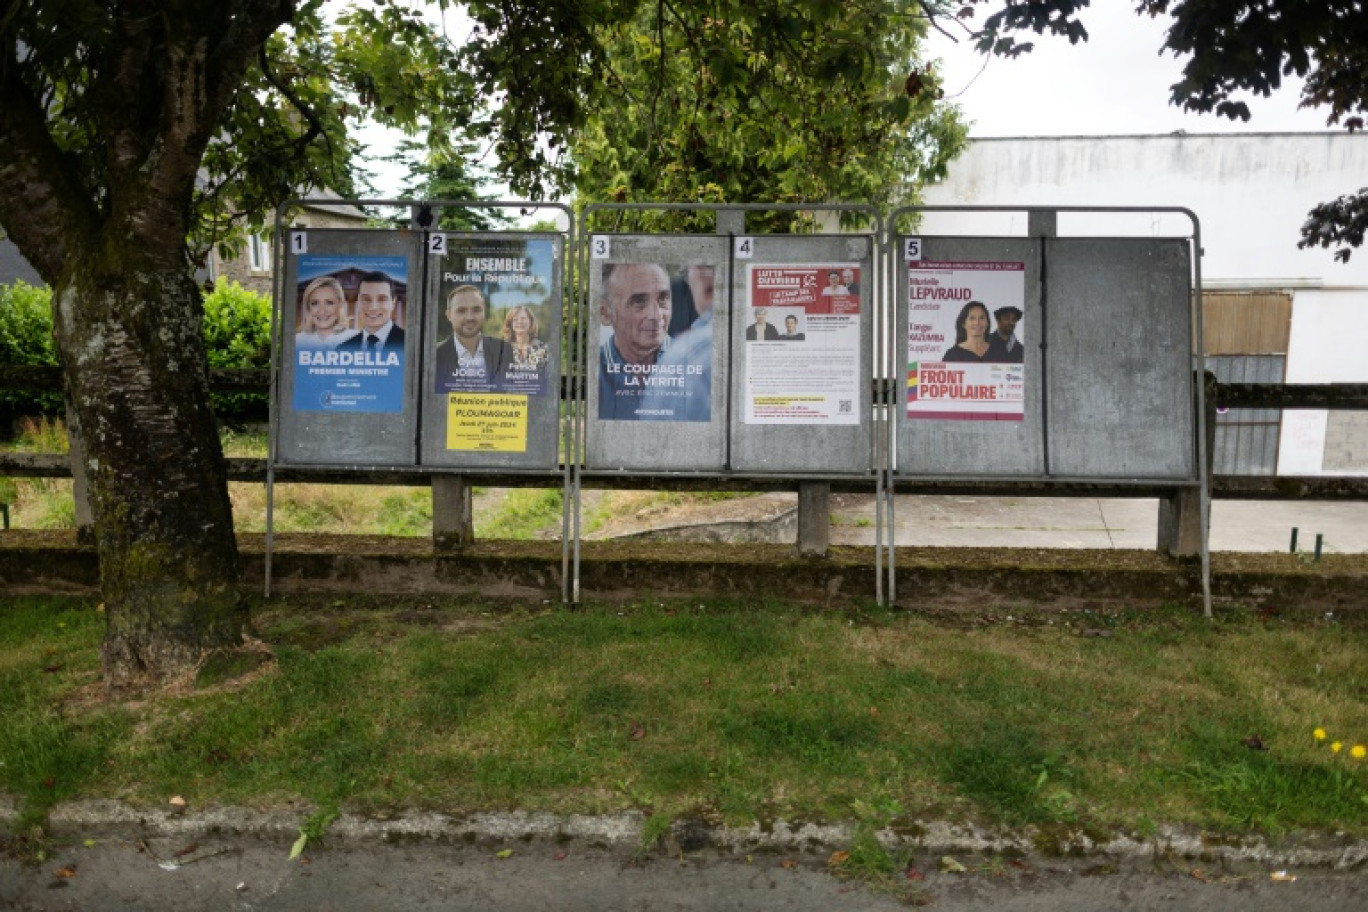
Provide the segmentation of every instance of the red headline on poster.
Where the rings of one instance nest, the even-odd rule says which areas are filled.
[[[987,401],[997,399],[997,389],[995,385],[977,384],[968,384],[964,383],[965,370],[933,369],[922,367],[917,387],[919,399],[926,400],[946,399],[955,400]]]

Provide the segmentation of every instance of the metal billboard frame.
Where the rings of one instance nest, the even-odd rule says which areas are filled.
[[[857,213],[870,220],[872,231],[847,235],[869,237],[875,281],[871,296],[872,337],[871,354],[876,359],[881,349],[881,294],[879,260],[881,239],[884,235],[884,215],[875,207],[864,204],[777,203],[718,204],[688,203],[600,203],[587,206],[580,212],[578,237],[581,243],[577,281],[578,315],[575,324],[580,334],[578,341],[583,374],[578,374],[575,469],[572,481],[573,521],[573,576],[571,604],[580,602],[580,505],[585,464],[588,415],[588,372],[590,360],[588,318],[591,312],[589,297],[590,239],[597,234],[616,235],[611,232],[588,232],[589,216],[603,212],[678,212],[713,213],[716,225],[713,234],[683,234],[679,236],[736,238],[743,235],[746,212],[802,212]],[[875,484],[876,506],[881,503],[884,476],[879,467],[879,413],[876,396],[870,435],[870,478]],[[673,476],[695,478],[772,478],[776,473],[691,471],[663,473]],[[879,603],[884,604],[882,554],[882,517],[876,520],[876,592]],[[828,481],[864,477],[863,473],[788,473],[783,476],[798,481]],[[600,477],[646,477],[663,474],[629,470],[599,471],[588,474]],[[811,236],[842,237],[840,233]],[[872,373],[861,380],[869,384]],[[728,257],[733,258],[732,248],[729,244]]]
[[[886,358],[889,365],[886,480],[881,488],[888,500],[889,545],[888,582],[889,603],[896,599],[894,496],[896,480],[897,404],[896,373],[898,342],[896,327],[900,296],[897,281],[899,261],[895,249],[898,223],[905,217],[919,218],[923,213],[959,213],[982,214],[1026,213],[1028,221],[1025,237],[1046,239],[1059,236],[1053,224],[1048,231],[1039,231],[1032,222],[1044,216],[1055,220],[1059,214],[1100,215],[1174,215],[1188,218],[1192,230],[1185,237],[1171,238],[1188,242],[1191,253],[1189,311],[1192,328],[1189,368],[1195,388],[1192,407],[1195,411],[1193,450],[1194,479],[1199,491],[1200,568],[1204,617],[1212,618],[1209,539],[1210,475],[1207,459],[1205,391],[1204,375],[1205,365],[1202,312],[1201,227],[1199,218],[1190,208],[1173,206],[1133,207],[1129,206],[969,205],[902,206],[888,214],[886,245],[886,281],[889,292]],[[1093,481],[1044,474],[1020,477],[1027,481]],[[1170,480],[1147,480],[1138,484],[1183,487]],[[1098,234],[1068,235],[1068,237],[1104,237]],[[1106,479],[1112,484],[1125,485],[1124,480]],[[953,236],[921,234],[922,238]],[[928,480],[936,480],[939,476],[924,476]],[[988,238],[1001,235],[981,235]]]
[[[478,234],[482,232],[467,230],[434,232],[431,227],[434,213],[442,209],[493,209],[554,210],[566,215],[566,230],[546,233],[563,237],[563,263],[570,264],[575,248],[575,218],[567,204],[529,201],[348,199],[324,200],[297,198],[287,200],[275,209],[273,255],[276,268],[272,284],[273,298],[270,328],[270,418],[268,435],[264,572],[264,597],[271,596],[275,467],[279,457],[280,389],[279,374],[284,347],[284,330],[282,326],[286,278],[285,257],[286,214],[304,207],[387,207],[408,209],[412,213],[410,227],[390,229],[396,232]],[[413,466],[349,465],[329,465],[325,468],[345,472],[366,472],[381,469],[399,474],[481,475],[486,474],[548,476],[543,470],[520,468],[469,468],[422,465],[420,451],[415,451],[419,462]],[[563,496],[562,519],[562,600],[569,601],[570,531],[569,498]],[[560,419],[559,436],[565,448],[560,460],[563,495],[571,484],[571,423]],[[562,333],[561,377],[554,378],[558,388],[562,377],[572,376],[574,349]],[[414,369],[421,375],[426,353],[426,319],[419,322]],[[562,274],[562,322],[567,312],[576,310],[573,296],[566,296]],[[418,407],[415,446],[423,433],[422,409]],[[421,286],[426,297],[428,257],[424,255]],[[307,463],[290,463],[291,468],[321,468]],[[530,234],[539,232],[483,232],[493,236],[504,234]],[[343,232],[350,229],[317,229]]]

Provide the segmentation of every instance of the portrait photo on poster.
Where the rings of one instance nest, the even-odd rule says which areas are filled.
[[[298,257],[294,315],[293,407],[297,411],[401,412],[403,408],[403,383],[406,357],[407,261],[406,257],[305,255]]]
[[[908,357],[906,397],[908,419],[1024,421],[1025,389],[1025,263],[1016,262],[919,262],[908,262]]]
[[[745,395],[743,421],[747,424],[826,425],[858,425],[858,406],[863,375],[860,314],[861,266],[849,263],[807,263],[803,264],[748,264],[742,336],[745,346]]]
[[[555,267],[556,245],[552,239],[465,239],[449,237],[439,288],[433,388],[434,393],[513,393],[544,397],[552,387],[553,343],[559,336],[559,294]]]
[[[600,273],[596,305],[599,321],[597,416],[600,420],[706,422],[711,420],[715,286],[718,269],[713,263],[595,263]]]

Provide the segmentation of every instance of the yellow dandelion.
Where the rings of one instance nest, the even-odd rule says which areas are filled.
[[[1326,740],[1327,734],[1324,728],[1318,727],[1313,730],[1313,736],[1316,741],[1321,741]]]
[[[1343,747],[1342,742],[1336,741],[1329,746],[1333,753],[1339,753]]]
[[[1351,756],[1356,759],[1363,759],[1368,753],[1368,748],[1361,744],[1357,744],[1352,747],[1350,751]]]

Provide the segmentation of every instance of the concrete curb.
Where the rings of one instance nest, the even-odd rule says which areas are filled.
[[[1047,831],[1032,827],[1011,831],[934,821],[878,830],[876,836],[886,848],[934,854],[967,855],[1057,856],[1138,862],[1169,859],[1276,867],[1322,867],[1344,872],[1368,864],[1368,844],[1339,833],[1296,833],[1276,841],[1254,836],[1227,837],[1167,826],[1148,838],[1120,836],[1098,841],[1079,830]],[[342,814],[328,830],[328,838],[353,843],[425,841],[455,843],[558,842],[634,851],[640,847],[646,816],[636,811],[607,815],[560,815],[526,812],[478,813],[457,817],[435,812],[407,811],[388,818]],[[139,807],[115,800],[86,800],[59,803],[49,810],[46,827],[54,836],[70,838],[142,838],[238,835],[292,842],[313,809],[301,807],[260,811],[236,806],[189,810]],[[821,823],[778,820],[741,827],[714,826],[696,817],[675,820],[660,847],[672,854],[710,849],[737,852],[825,853],[849,847],[859,827],[851,821]],[[0,828],[9,829],[19,818],[20,805],[13,797],[0,795]]]

